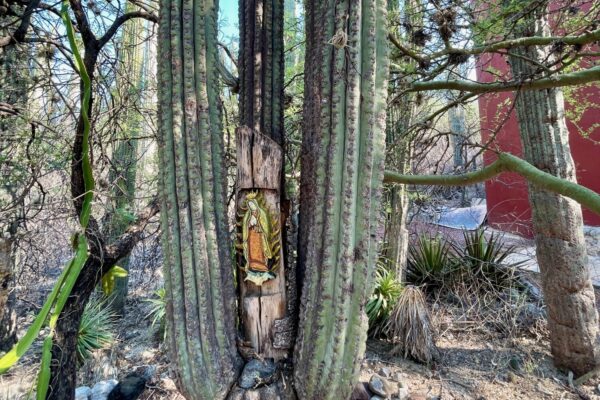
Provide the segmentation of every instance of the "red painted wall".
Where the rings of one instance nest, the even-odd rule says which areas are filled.
[[[575,123],[585,132],[590,134],[585,138],[571,121],[567,121],[570,134],[570,147],[576,165],[578,182],[596,192],[600,192],[600,85],[575,90],[572,103],[583,104],[583,98],[595,105],[588,108]],[[493,180],[486,183],[486,192],[488,212],[488,223],[495,228],[532,237],[531,214],[526,183],[519,175],[506,173]],[[491,142],[489,147],[521,156],[522,152],[513,93],[501,93],[482,96],[479,100],[479,105],[483,143]],[[477,77],[480,82],[488,82],[495,80],[495,76],[485,71],[493,71],[505,73],[509,70],[504,57],[496,55],[491,58],[483,58],[478,62]],[[583,208],[584,223],[588,225],[600,226],[600,216]],[[485,152],[483,161],[486,165],[492,162],[496,156],[491,152]],[[574,109],[567,102],[567,109]]]

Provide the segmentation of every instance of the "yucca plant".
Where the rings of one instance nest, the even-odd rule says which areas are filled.
[[[164,287],[156,290],[154,293],[156,297],[154,298],[148,299],[145,301],[151,304],[151,309],[147,316],[148,317],[152,317],[152,324],[153,328],[158,322],[159,326],[158,332],[163,342],[166,336],[165,322],[166,306],[166,293]]]
[[[438,286],[442,285],[444,277],[453,270],[455,263],[455,258],[450,244],[444,239],[439,236],[420,235],[416,243],[409,244],[409,251],[407,263],[406,278],[411,284],[418,285]]]
[[[398,280],[393,270],[386,268],[381,264],[376,272],[375,283],[375,287],[373,293],[367,302],[365,309],[369,320],[369,331],[371,335],[378,336],[382,325],[386,320],[397,301],[402,291],[402,285]]]
[[[83,312],[79,328],[77,339],[77,352],[80,365],[90,358],[93,351],[105,348],[111,345],[114,341],[114,333],[118,319],[118,315],[111,308],[108,299],[94,296],[90,300],[86,305]]]
[[[420,289],[414,286],[409,285],[404,288],[397,302],[382,329],[382,333],[396,344],[390,353],[415,359],[417,361],[428,364],[435,358],[437,351],[434,340],[434,334],[430,319],[429,313],[425,299]]]
[[[482,228],[472,231],[462,230],[465,243],[464,249],[460,249],[455,245],[456,252],[461,254],[461,261],[458,271],[464,279],[473,279],[486,282],[496,287],[505,287],[513,280],[515,268],[523,264],[522,262],[512,263],[507,262],[507,258],[514,252],[515,246],[511,245],[507,246],[503,243],[501,235],[490,233],[488,236]]]

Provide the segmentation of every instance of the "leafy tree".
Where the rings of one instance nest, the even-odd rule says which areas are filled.
[[[514,91],[521,136],[526,160],[547,174],[541,173],[515,157],[505,154],[498,154],[499,161],[479,173],[463,175],[463,182],[455,177],[401,177],[388,174],[390,180],[398,182],[456,184],[478,181],[477,177],[488,179],[503,169],[518,171],[529,180],[538,258],[542,274],[545,298],[549,308],[549,325],[551,333],[551,345],[556,364],[582,374],[597,365],[600,333],[583,236],[580,206],[565,197],[574,198],[570,192],[560,189],[575,181],[575,168],[570,154],[562,94],[559,88],[600,80],[600,69],[587,61],[587,48],[600,38],[600,32],[594,22],[600,9],[580,2],[559,2],[550,9],[545,2],[525,1],[504,2],[478,1],[464,8],[457,7],[451,2],[436,2],[432,7],[420,6],[430,17],[429,24],[421,29],[421,36],[428,45],[421,50],[412,49],[409,43],[392,34],[389,38],[401,56],[413,60],[419,67],[414,71],[405,71],[406,75],[414,77],[400,93],[408,93],[456,89],[460,94],[455,100],[413,124],[412,130],[423,124],[430,125],[441,115],[454,106],[476,99],[480,94]],[[493,54],[509,58],[512,75],[489,70],[496,79],[491,82],[472,82],[460,71],[472,56],[479,57],[480,68],[486,68],[486,62]],[[580,188],[579,203],[595,209],[587,201],[599,196],[592,191]],[[556,21],[550,35],[549,19]],[[491,142],[482,146],[491,152]],[[469,29],[459,28],[464,23]],[[572,65],[581,65],[573,70]]]

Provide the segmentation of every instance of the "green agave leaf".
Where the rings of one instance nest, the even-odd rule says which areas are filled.
[[[53,306],[57,300],[59,294],[66,297],[64,302],[62,302],[63,307],[66,299],[70,293],[70,289],[66,294],[63,294],[63,287],[68,287],[72,288],[76,280],[83,265],[87,259],[87,243],[83,235],[80,235],[77,252],[74,258],[68,264],[59,277],[50,294],[36,318],[23,337],[17,342],[13,348],[0,359],[0,374],[7,372],[25,353],[37,337],[48,317]],[[56,311],[59,309],[58,314],[62,310],[62,306],[57,303],[53,314],[54,324],[57,317]]]
[[[36,400],[45,400],[47,395],[51,373],[50,368],[51,358],[52,339],[52,335],[49,334],[45,339],[43,343],[42,357],[40,371],[38,377],[36,396]]]

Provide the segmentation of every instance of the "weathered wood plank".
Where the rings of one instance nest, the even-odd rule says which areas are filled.
[[[257,355],[264,358],[272,358],[279,360],[286,357],[289,349],[284,348],[286,343],[283,332],[280,327],[276,333],[275,325],[283,325],[279,321],[286,317],[286,298],[285,271],[283,249],[279,249],[279,265],[276,270],[276,277],[265,282],[260,286],[244,279],[246,274],[243,270],[245,263],[243,255],[238,255],[238,264],[240,292],[240,315],[242,323],[245,341],[250,343]],[[248,193],[258,191],[262,193],[266,206],[271,214],[280,220],[279,225],[284,226],[280,204],[280,188],[283,154],[281,147],[274,141],[268,137],[247,127],[240,127],[237,131],[237,206],[239,210]],[[280,232],[278,240],[282,241]]]

